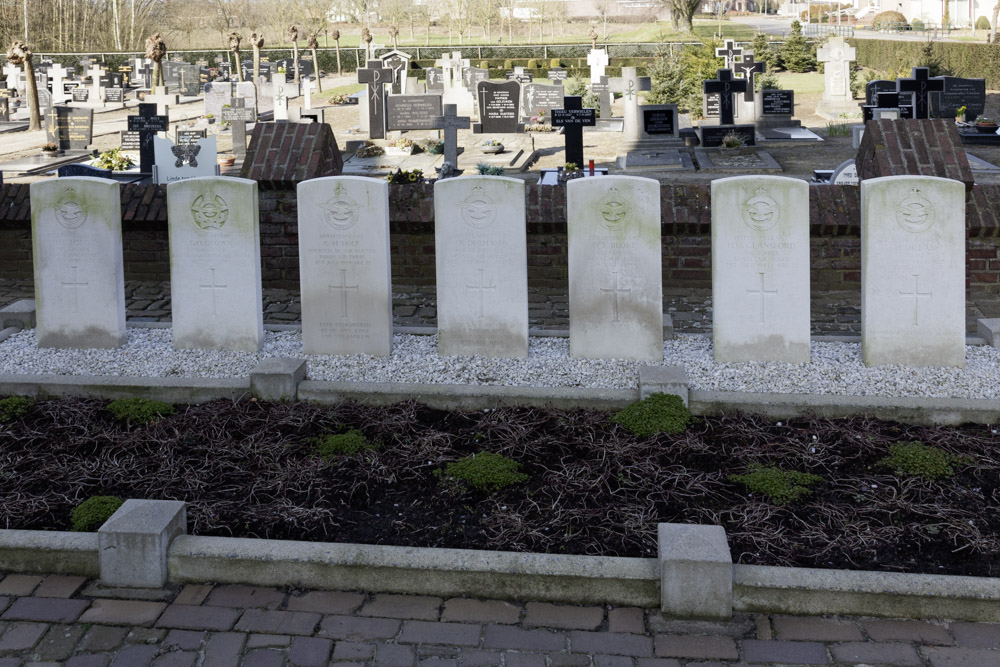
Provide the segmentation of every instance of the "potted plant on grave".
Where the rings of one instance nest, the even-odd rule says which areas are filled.
[[[723,136],[720,147],[721,149],[730,150],[735,150],[743,148],[745,145],[745,139],[743,135],[734,131],[731,131]]]
[[[49,142],[43,144],[40,150],[41,154],[45,157],[56,157],[62,153],[57,143]]]
[[[504,145],[499,140],[493,139],[486,139],[481,144],[481,151],[488,154],[496,154],[504,152]]]
[[[219,166],[226,167],[230,167],[234,165],[235,161],[235,156],[231,154],[219,154],[217,158],[217,162]]]
[[[559,168],[557,179],[560,184],[564,184],[570,180],[584,176],[584,172],[581,170],[580,166],[575,163],[569,162],[563,167]]]
[[[204,117],[208,124],[214,124],[216,119],[215,120],[215,115],[212,113],[208,113],[204,115]]]
[[[966,122],[966,118],[967,106],[962,106],[957,108],[955,112],[955,119],[957,124],[959,123]]]
[[[983,117],[977,118],[976,124],[977,130],[982,133],[988,133],[995,134],[998,129],[998,125],[997,121],[989,117]]]
[[[385,149],[369,140],[355,152],[355,157],[362,158],[377,157],[385,154]]]

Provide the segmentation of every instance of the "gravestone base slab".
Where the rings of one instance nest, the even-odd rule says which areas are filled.
[[[827,102],[820,102],[815,111],[816,115],[828,120],[837,121],[845,121],[859,116],[859,112],[857,103],[839,105],[831,104]]]
[[[757,133],[758,139],[769,142],[808,142],[810,143],[823,142],[824,140],[810,130],[806,128],[798,126],[786,126],[757,128]]]
[[[22,329],[31,329],[36,327],[36,304],[35,299],[21,299],[0,309],[0,329],[12,327],[18,327]]]
[[[623,155],[616,156],[616,168],[632,171],[689,171],[694,170],[694,164],[689,154],[675,147],[664,147],[660,148],[646,148],[630,151]]]
[[[660,393],[679,396],[686,407],[689,399],[689,383],[686,369],[681,366],[644,366],[639,366],[639,385],[640,399],[644,399],[655,393]]]
[[[595,126],[584,127],[584,132],[622,132],[624,128],[624,118],[597,118]]]
[[[959,130],[958,134],[963,145],[998,146],[1000,146],[1000,134],[981,133],[976,130],[969,131]]]
[[[482,123],[472,123],[472,132],[475,134],[482,134],[486,133],[491,134],[511,134],[513,133],[501,133],[484,131]],[[514,134],[524,134],[524,124],[518,122],[516,131]]]
[[[307,371],[307,362],[303,359],[278,357],[265,359],[252,370],[250,376],[251,393],[261,400],[270,401],[291,400],[296,398],[298,383],[305,379]]]
[[[988,319],[982,318],[977,320],[977,334],[985,340],[987,345],[995,348],[1000,346],[1000,318],[992,318]]]
[[[750,149],[710,149],[696,148],[694,152],[700,171],[732,173],[779,173],[783,171],[781,167],[771,155],[765,151]]]

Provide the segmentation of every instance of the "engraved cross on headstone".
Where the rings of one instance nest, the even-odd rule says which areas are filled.
[[[914,303],[913,326],[919,326],[919,298],[930,298],[934,295],[932,291],[926,292],[919,292],[919,274],[912,274],[914,281],[914,289],[912,292],[898,291],[902,298],[912,298]]]
[[[755,62],[752,52],[743,56],[742,60],[736,67],[737,71],[741,72],[748,85],[744,93],[744,101],[751,102],[754,100],[755,88],[755,75],[764,73],[766,70],[766,62]]]
[[[329,291],[339,291],[341,296],[342,310],[341,319],[348,319],[347,296],[348,289],[356,292],[360,289],[358,285],[351,286],[347,284],[346,275],[348,269],[338,269],[340,276],[339,284],[335,285],[331,283],[329,286]]]
[[[487,285],[485,279],[484,273],[485,269],[477,269],[479,276],[479,285],[465,285],[469,291],[478,292],[479,300],[479,310],[478,319],[485,319],[485,292],[495,292],[497,288],[494,284]]]
[[[748,86],[748,82],[741,79],[733,79],[733,71],[726,69],[717,69],[717,80],[707,80],[703,82],[703,90],[705,94],[718,93],[720,100],[720,125],[732,125],[734,121],[734,107],[733,94],[745,92]]]
[[[929,78],[929,67],[912,67],[911,79],[897,79],[897,92],[902,93],[912,93],[913,101],[913,117],[917,119],[929,119],[930,101],[930,92],[942,92],[944,88],[944,79],[935,79]]]
[[[733,40],[726,40],[724,46],[716,48],[715,53],[716,57],[724,58],[726,69],[733,69],[734,65],[740,62],[742,58],[743,50],[737,46]]]
[[[211,276],[211,280],[210,284],[201,284],[198,286],[202,289],[210,289],[211,291],[213,311],[213,316],[217,316],[217,294],[218,290],[225,290],[229,286],[225,284],[217,284],[216,275],[215,276],[216,268],[210,268]]]
[[[383,66],[380,60],[368,60],[366,68],[357,69],[358,82],[367,84],[367,91],[369,122],[369,138],[384,138],[386,125],[385,102],[385,85],[393,83],[393,69]]]
[[[71,267],[73,271],[73,276],[72,281],[62,281],[61,283],[63,287],[68,287],[72,289],[74,306],[73,313],[79,312],[79,287],[88,286],[90,282],[83,282],[79,281],[77,274],[78,267],[74,265]]]
[[[778,289],[766,290],[764,286],[764,272],[759,272],[760,280],[760,289],[752,290],[748,288],[746,290],[746,294],[760,295],[760,322],[761,324],[765,323],[765,296],[778,296]]]
[[[431,127],[443,130],[444,140],[444,161],[448,162],[457,168],[457,160],[458,150],[457,141],[457,130],[470,128],[470,117],[457,115],[457,104],[444,104],[443,109],[443,115],[432,119]]]
[[[620,322],[620,309],[619,294],[627,294],[631,292],[631,288],[627,289],[621,288],[619,286],[619,271],[612,271],[613,281],[612,287],[606,288],[600,288],[600,292],[609,293],[613,294],[614,304],[614,313],[613,322]]]

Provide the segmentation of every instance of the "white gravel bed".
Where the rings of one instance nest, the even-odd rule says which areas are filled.
[[[910,397],[1000,398],[1000,350],[976,345],[967,348],[967,368],[864,367],[859,343],[813,342],[811,364],[792,364],[765,362],[719,364],[713,361],[710,338],[696,335],[682,335],[664,344],[664,365],[678,365],[686,367],[692,389],[727,391]],[[531,338],[528,359],[495,359],[476,357],[438,357],[436,336],[395,335],[393,352],[390,357],[306,355],[311,380],[557,387],[636,388],[638,362],[614,360],[587,360],[570,358],[568,339],[548,337]],[[201,350],[173,351],[170,329],[129,328],[127,345],[117,350],[69,350],[37,349],[34,330],[25,330],[0,343],[0,374],[45,374],[90,376],[238,378],[247,377],[256,364],[268,357],[301,357],[301,337],[298,331],[266,332],[264,349],[258,354]]]

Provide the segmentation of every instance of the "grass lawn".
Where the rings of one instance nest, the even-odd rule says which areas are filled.
[[[822,73],[818,72],[799,73],[787,72],[781,72],[776,74],[780,82],[781,87],[787,89],[791,89],[799,93],[822,93],[824,89],[824,78]]]

